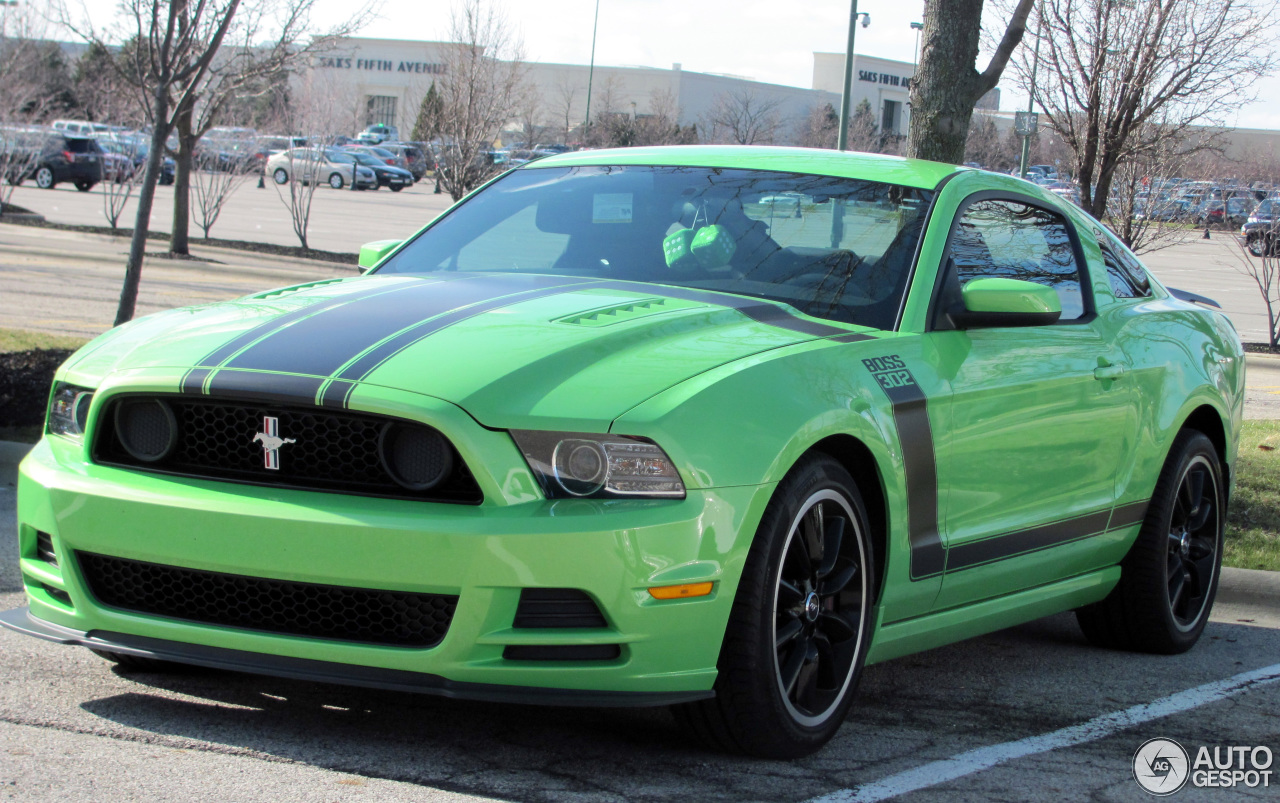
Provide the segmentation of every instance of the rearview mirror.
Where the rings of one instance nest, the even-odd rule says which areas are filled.
[[[367,243],[362,246],[359,253],[358,263],[362,273],[376,266],[387,256],[402,244],[403,240],[382,240]]]
[[[1061,317],[1061,304],[1056,291],[1044,285],[1026,281],[1003,278],[981,278],[969,281],[962,288],[963,309],[950,311],[949,315],[956,327],[960,329],[1037,326],[1055,323]]]

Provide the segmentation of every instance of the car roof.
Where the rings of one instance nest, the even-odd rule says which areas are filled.
[[[754,169],[872,180],[925,189],[934,189],[947,175],[972,169],[942,163],[884,155],[810,148],[763,146],[661,146],[579,151],[544,157],[518,169],[539,169],[555,167],[598,165],[646,165]]]

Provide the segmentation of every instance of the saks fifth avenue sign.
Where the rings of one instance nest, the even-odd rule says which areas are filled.
[[[339,69],[352,69],[364,71],[391,72],[423,74],[442,74],[446,71],[445,64],[413,61],[401,61],[380,59],[343,57],[319,57],[317,63],[320,68]]]
[[[894,86],[908,86],[910,78],[889,74],[863,70],[859,72],[859,80],[874,83],[884,84]]]

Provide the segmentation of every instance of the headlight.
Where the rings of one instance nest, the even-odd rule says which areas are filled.
[[[81,438],[86,430],[89,409],[93,394],[93,390],[64,383],[56,383],[48,417],[47,429],[51,433],[75,439]]]
[[[511,433],[541,485],[548,498],[685,498],[685,488],[672,461],[660,447],[647,439],[633,436],[513,430]]]

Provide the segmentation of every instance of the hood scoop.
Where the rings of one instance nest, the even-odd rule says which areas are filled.
[[[570,325],[592,327],[603,327],[662,314],[704,307],[709,305],[679,299],[656,297],[649,297],[593,309],[576,313],[556,319],[552,322]]]
[[[335,278],[316,281],[283,288],[252,296],[252,298],[257,300],[274,299],[294,294],[302,291],[349,280],[352,277],[338,277]]]

